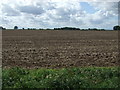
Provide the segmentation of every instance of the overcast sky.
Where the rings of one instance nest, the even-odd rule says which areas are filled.
[[[2,26],[6,28],[12,28],[16,25],[20,28],[47,28],[64,27],[68,26],[69,27],[88,28],[97,28],[112,29],[114,25],[117,25],[118,23],[118,0],[114,0],[114,2],[113,2],[109,0],[92,0],[89,3],[90,0],[1,0],[0,5],[0,26]],[[106,2],[103,2],[104,1]]]

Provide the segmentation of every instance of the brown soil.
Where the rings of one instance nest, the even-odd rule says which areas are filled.
[[[3,68],[6,68],[16,66],[27,68],[39,68],[43,67],[48,68],[54,68],[73,67],[77,67],[94,66],[103,67],[118,66],[118,38],[117,31],[68,31],[70,30],[64,31],[52,31],[44,30],[46,31],[35,30],[37,31],[29,30],[7,30],[2,32],[2,64]]]

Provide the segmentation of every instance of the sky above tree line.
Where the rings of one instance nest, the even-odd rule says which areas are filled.
[[[0,5],[0,26],[2,26],[6,28],[14,28],[12,27],[17,26],[20,28],[48,28],[67,27],[88,28],[98,28],[111,29],[114,27],[112,26],[118,25],[118,1],[120,0],[105,0],[107,1],[101,0],[1,0]]]

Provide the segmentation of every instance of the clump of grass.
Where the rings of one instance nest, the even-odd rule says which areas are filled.
[[[71,68],[53,69],[47,69],[43,68],[39,69],[25,69],[17,67],[13,67],[15,68],[7,69],[3,69],[3,88],[117,88],[120,86],[118,85],[120,73],[118,70],[118,67],[92,67],[78,68],[80,67]]]

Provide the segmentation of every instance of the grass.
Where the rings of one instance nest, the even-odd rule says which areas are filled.
[[[15,68],[5,69],[3,69],[3,74],[2,72],[3,78],[3,88],[118,88],[119,86],[118,82],[119,80],[120,72],[118,71],[118,67],[86,67],[82,68],[78,67],[72,68],[52,69],[47,69],[43,68],[37,69],[25,69],[17,67],[13,67]]]

